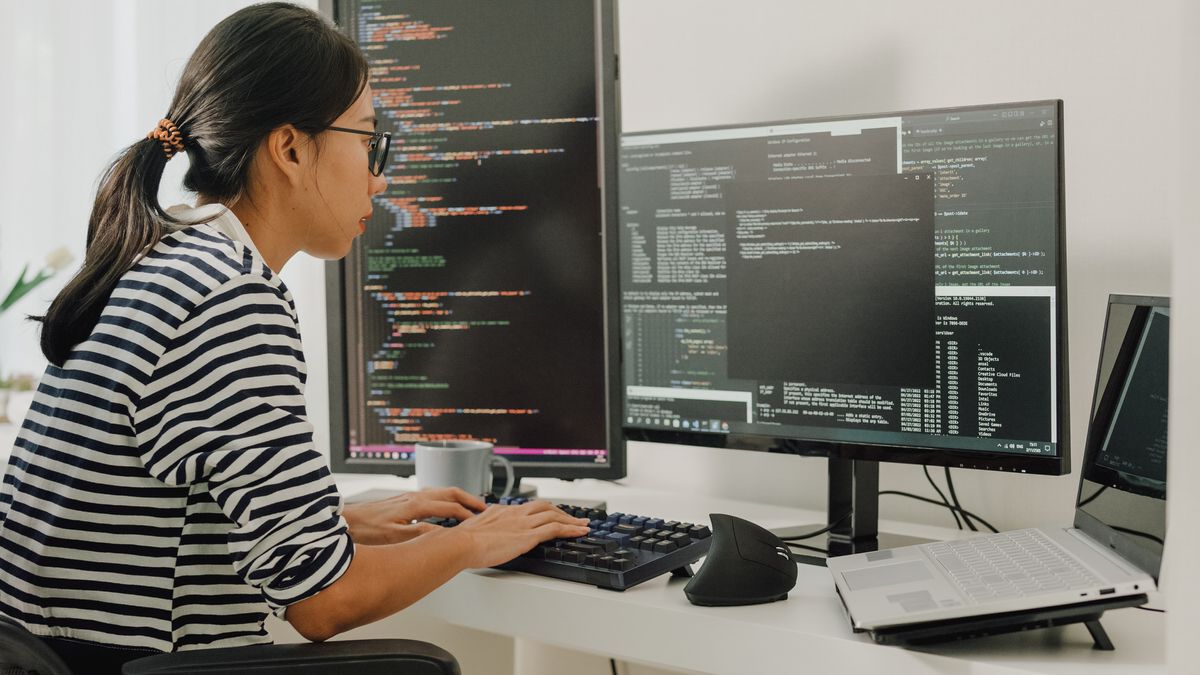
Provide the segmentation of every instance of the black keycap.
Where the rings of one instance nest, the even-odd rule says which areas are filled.
[[[545,559],[553,561],[562,560],[562,551],[559,549],[551,547],[544,547]]]
[[[626,571],[632,569],[635,565],[635,561],[627,558],[615,558],[611,564],[611,569],[619,571]]]
[[[604,551],[610,551],[615,550],[618,546],[617,542],[610,539],[590,536],[580,540],[580,543],[598,546]]]
[[[677,548],[676,544],[669,540],[659,540],[659,542],[654,546],[653,551],[660,553],[667,553],[676,550]]]
[[[604,548],[600,546],[577,542],[568,542],[562,547],[566,550],[571,551],[577,551],[586,554],[595,554],[604,552]]]
[[[623,548],[622,549],[618,549],[611,554],[617,558],[635,558],[636,556],[635,551]]]
[[[679,523],[672,529],[676,532],[681,532],[686,533],[694,525],[691,523]]]
[[[642,531],[641,534],[648,538],[656,538],[661,531],[657,529],[653,528],[649,528]]]
[[[588,511],[586,518],[597,520],[603,520],[607,519],[607,514],[604,510],[600,509],[592,509]]]
[[[643,536],[639,535],[630,538],[626,543],[626,546],[630,548],[641,548],[641,543],[647,538]]]
[[[562,552],[562,561],[567,562],[578,563],[582,561],[584,554],[580,552],[567,549]]]
[[[689,529],[688,534],[695,539],[703,539],[711,536],[711,532],[707,526],[699,525],[695,525]]]
[[[599,557],[597,561],[597,566],[604,569],[610,569],[612,563],[615,559],[615,557],[611,555],[605,555]]]
[[[589,554],[584,557],[583,564],[590,566],[598,566],[598,560],[600,556],[595,554]]]
[[[686,533],[680,532],[676,532],[668,537],[669,540],[675,543],[679,548],[688,545],[691,541],[690,537]]]
[[[675,527],[680,524],[679,521],[668,521],[662,525],[659,529],[664,530],[671,531],[675,531]]]
[[[643,550],[647,550],[651,551],[655,550],[655,546],[662,540],[655,538],[647,538],[639,543],[639,548]]]
[[[620,524],[613,528],[613,532],[622,533],[626,534],[633,535],[639,534],[640,531],[638,527],[632,525],[626,524]]]

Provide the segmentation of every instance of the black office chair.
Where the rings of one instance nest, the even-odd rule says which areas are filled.
[[[327,674],[383,675],[461,675],[460,665],[451,654],[432,644],[415,640],[383,639],[297,644],[266,645],[198,650],[144,657],[127,663],[121,671],[126,675],[207,675],[252,672],[256,675],[308,675]],[[0,675],[74,675],[52,649],[19,624],[0,616]]]

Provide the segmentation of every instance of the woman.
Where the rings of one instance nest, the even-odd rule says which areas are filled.
[[[386,139],[376,132],[366,62],[353,43],[311,10],[275,2],[243,9],[223,21],[205,37],[186,66],[166,118],[114,162],[101,181],[89,224],[86,262],[42,316],[42,348],[50,364],[17,441],[0,492],[0,612],[39,634],[81,672],[97,672],[148,653],[269,642],[262,621],[273,610],[309,639],[320,640],[399,611],[464,569],[497,565],[548,539],[583,535],[587,524],[543,503],[491,508],[459,489],[438,490],[344,509],[324,459],[314,448],[302,394],[305,374],[294,304],[276,273],[299,251],[330,260],[344,256],[370,216],[371,197],[385,190]],[[179,151],[191,161],[183,184],[198,195],[200,207],[163,210],[156,201],[163,167]],[[409,524],[432,515],[463,519],[453,530]]]

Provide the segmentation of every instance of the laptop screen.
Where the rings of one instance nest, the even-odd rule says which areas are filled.
[[[1169,300],[1160,297],[1110,296],[1101,350],[1091,420],[1088,429],[1075,525],[1157,579],[1165,535],[1169,341],[1170,323]]]

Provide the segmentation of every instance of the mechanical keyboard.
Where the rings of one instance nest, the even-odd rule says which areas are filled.
[[[707,525],[669,521],[658,518],[559,504],[558,508],[575,517],[590,519],[591,530],[587,536],[546,542],[507,563],[500,565],[496,569],[513,570],[593,585],[603,588],[621,591],[663,574],[670,573],[691,576],[690,565],[706,555],[711,541],[711,531]],[[451,528],[459,523],[456,519],[432,518],[425,521]],[[499,504],[520,504],[528,500],[519,497],[497,499]]]

